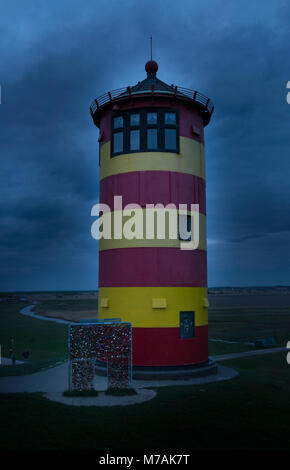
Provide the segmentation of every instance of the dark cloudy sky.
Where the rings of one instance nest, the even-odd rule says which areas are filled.
[[[159,63],[158,77],[167,82],[198,90],[211,97],[215,104],[215,110],[211,124],[206,129],[207,200],[208,208],[208,266],[210,286],[231,286],[290,284],[290,222],[289,218],[290,136],[290,106],[286,101],[286,85],[290,78],[290,1],[179,0],[139,0],[132,1],[94,0],[9,1],[1,4],[0,27],[0,80],[2,91],[2,102],[0,106],[0,152],[1,158],[0,191],[1,210],[0,267],[0,290],[96,289],[97,285],[97,245],[90,235],[92,205],[98,201],[97,129],[93,125],[88,109],[92,99],[108,90],[134,84],[145,77],[144,65],[149,55],[149,35],[153,35],[154,57]]]

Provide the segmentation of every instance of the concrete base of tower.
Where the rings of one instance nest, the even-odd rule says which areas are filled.
[[[208,375],[212,375],[217,373],[217,365],[213,360],[209,360],[203,363],[184,366],[174,366],[152,367],[147,367],[137,366],[133,367],[133,379],[152,380],[176,380],[189,379],[197,377],[203,377]]]
[[[184,380],[212,375],[216,374],[218,370],[218,366],[214,361],[209,359],[208,361],[202,363],[180,366],[133,366],[132,373],[134,380]],[[107,375],[107,368],[105,364],[98,362],[95,367],[95,371],[97,375]]]

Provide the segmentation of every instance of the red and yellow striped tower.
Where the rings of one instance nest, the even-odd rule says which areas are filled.
[[[207,285],[205,180],[204,127],[209,123],[214,107],[209,99],[197,92],[164,83],[156,77],[158,66],[152,59],[144,66],[148,77],[134,86],[107,93],[94,101],[90,109],[95,124],[100,130],[100,202],[114,208],[114,196],[122,196],[122,206],[132,203],[139,204],[145,213],[146,204],[189,204],[199,204],[200,241],[198,250],[180,250],[180,239],[125,239],[122,235],[118,238],[100,240],[99,251],[99,307],[98,314],[100,318],[118,318],[133,325],[133,367],[174,370],[206,365],[209,369],[208,354],[208,308]]]

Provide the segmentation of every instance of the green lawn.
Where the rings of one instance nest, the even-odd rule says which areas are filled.
[[[0,395],[1,422],[5,423],[0,442],[0,449],[98,449],[109,450],[126,449],[167,450],[178,449],[183,452],[187,450],[208,449],[253,449],[258,450],[285,449],[290,450],[290,430],[289,426],[290,404],[289,400],[290,380],[290,367],[286,362],[285,354],[278,353],[273,355],[228,361],[226,365],[233,367],[239,371],[239,376],[232,380],[202,385],[158,388],[157,398],[143,404],[112,408],[76,407],[58,404],[47,400],[39,394],[10,394]]]
[[[46,321],[34,319],[20,314],[18,311],[26,306],[27,302],[14,301],[0,302],[0,333],[1,355],[4,357],[9,357],[9,349],[11,342],[11,337],[13,337],[14,343],[14,348],[17,360],[23,360],[22,353],[25,349],[30,351],[30,362],[24,365],[4,366],[0,366],[0,375],[16,375],[24,373],[30,373],[56,363],[56,362],[65,360],[67,356],[67,326]]]
[[[227,354],[241,352],[248,351],[256,349],[254,345],[247,344],[241,343],[230,343],[216,342],[209,340],[209,354],[210,356],[222,354]]]

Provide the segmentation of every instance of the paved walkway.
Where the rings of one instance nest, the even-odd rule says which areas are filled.
[[[38,302],[36,301],[31,305],[27,306],[20,310],[20,312],[22,315],[29,316],[36,319],[49,321],[52,322],[65,324],[69,324],[73,323],[73,322],[58,318],[42,316],[35,313],[32,310]]]
[[[62,392],[68,389],[68,364],[67,362],[53,368],[43,371],[28,375],[16,376],[9,376],[0,378],[0,393],[19,392],[48,392],[46,393]],[[219,365],[217,374],[185,380],[133,380],[132,387],[138,389],[153,387],[160,387],[169,386],[202,384],[230,379],[236,376],[237,372],[230,368]],[[105,391],[107,388],[107,379],[103,376],[96,376],[95,381],[95,389],[99,391]]]
[[[68,389],[68,366],[66,362],[60,365],[40,372],[18,376],[9,376],[0,378],[0,392],[4,393],[9,392],[54,392],[63,391]]]
[[[2,365],[11,365],[19,364],[23,364],[23,361],[15,360],[15,363],[13,364],[12,360],[10,359],[12,358],[1,357],[0,363],[0,367]]]
[[[9,376],[0,378],[0,393],[19,392],[35,392],[58,393],[62,392],[68,389],[68,362],[43,371],[28,375],[16,376]],[[238,375],[237,371],[219,364],[217,374],[205,377],[201,377],[184,380],[133,380],[132,387],[136,389],[155,387],[173,386],[182,385],[195,385],[209,383],[219,381],[228,380]],[[211,358],[218,362],[237,358],[262,355],[270,354],[278,352],[287,351],[287,348],[282,347],[229,354],[225,355],[214,356]],[[105,376],[96,376],[95,383],[95,390],[104,391],[107,389],[107,381]]]
[[[100,406],[98,407],[107,406],[126,406],[135,404],[139,404],[152,399],[157,395],[156,391],[147,389],[138,389],[136,395],[118,396],[113,396],[107,395],[103,392],[101,392],[95,397],[67,397],[58,392],[51,393],[47,393],[43,396],[49,400],[58,402],[62,404],[74,406]]]

